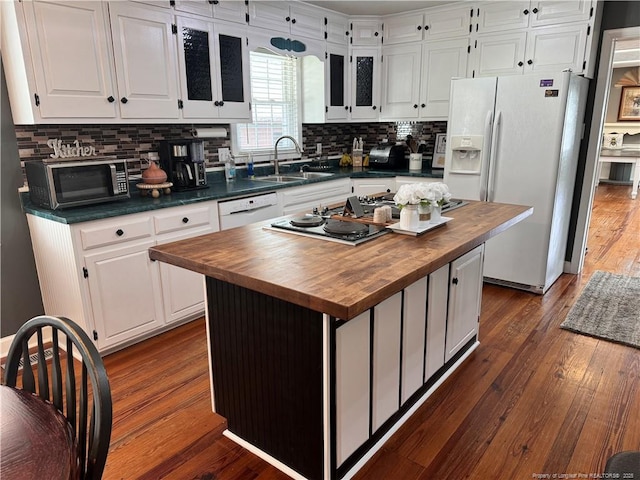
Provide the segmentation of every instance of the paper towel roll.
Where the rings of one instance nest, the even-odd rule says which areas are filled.
[[[221,126],[217,128],[209,128],[193,129],[192,132],[193,136],[197,138],[225,138],[227,135],[227,130]]]

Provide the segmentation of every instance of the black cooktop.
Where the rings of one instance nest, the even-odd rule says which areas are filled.
[[[326,219],[321,216],[312,214],[303,216],[279,220],[271,224],[272,228],[299,234],[305,236],[314,237],[346,244],[356,245],[375,238],[390,232],[385,227],[335,219]]]

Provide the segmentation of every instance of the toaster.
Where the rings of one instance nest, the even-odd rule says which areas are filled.
[[[407,149],[406,145],[381,144],[371,149],[369,156],[369,167],[393,169],[404,169],[408,168],[408,159],[406,155]]]

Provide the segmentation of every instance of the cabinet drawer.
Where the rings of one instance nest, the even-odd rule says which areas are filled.
[[[160,234],[169,232],[180,231],[196,227],[205,226],[211,223],[210,207],[199,207],[201,208],[182,209],[173,212],[154,216],[154,225],[156,234]]]
[[[151,217],[147,218],[141,218],[133,220],[124,220],[116,222],[110,222],[104,225],[91,228],[81,228],[80,233],[82,244],[84,250],[114,244],[125,242],[132,240],[148,237],[152,235]]]

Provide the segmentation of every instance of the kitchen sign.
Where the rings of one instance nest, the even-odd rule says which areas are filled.
[[[62,158],[67,158],[88,157],[97,155],[94,146],[82,146],[78,140],[76,140],[71,144],[63,144],[61,140],[55,138],[47,140],[47,145],[53,149],[55,152],[49,155],[53,159]]]

